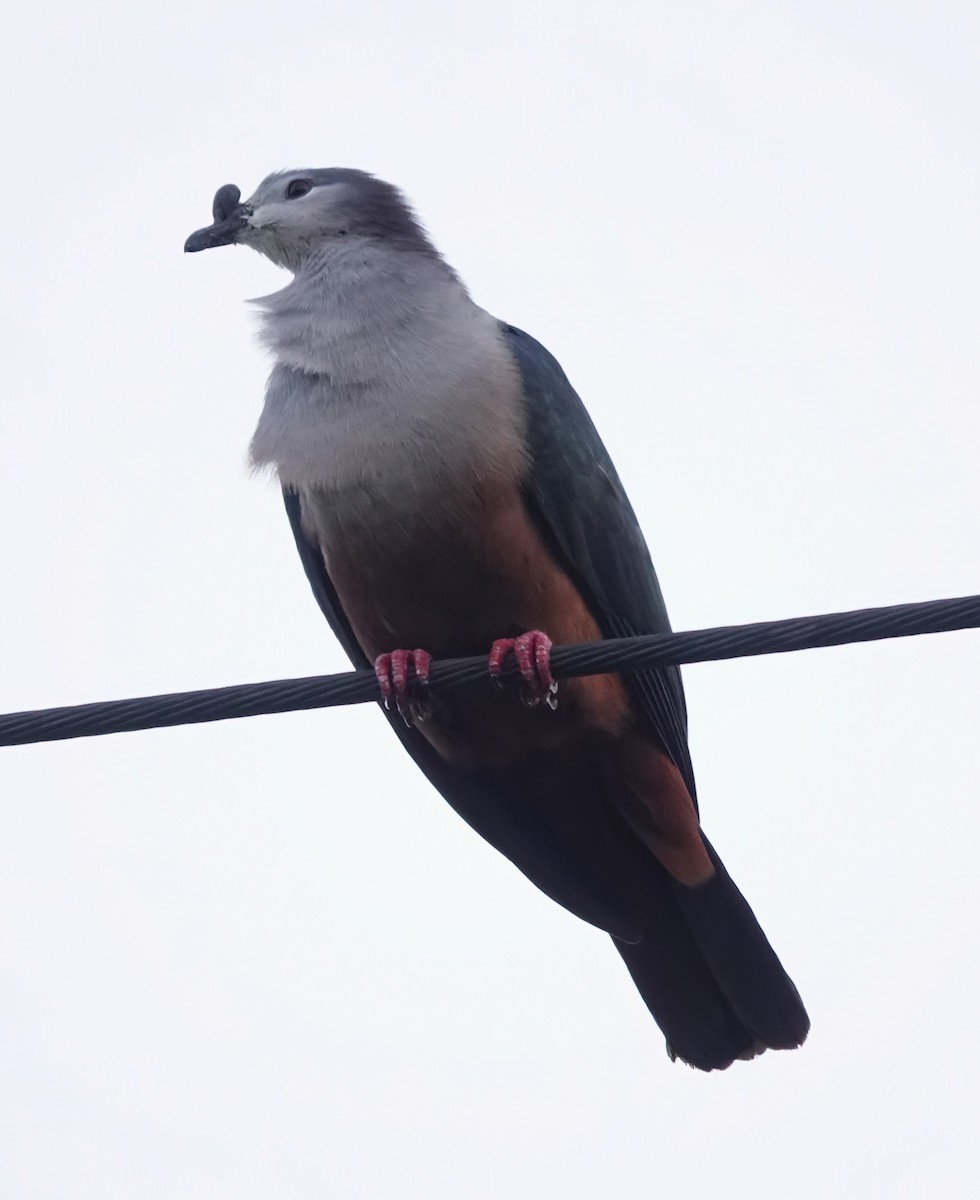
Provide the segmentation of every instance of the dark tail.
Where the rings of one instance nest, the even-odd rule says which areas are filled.
[[[708,883],[694,888],[685,887],[663,874],[664,903],[658,906],[643,940],[633,946],[613,939],[643,999],[666,1036],[670,1054],[702,1070],[724,1069],[737,1059],[751,1058],[767,1048],[790,1049],[803,1044],[810,1022],[796,988],[784,970],[750,908],[710,845],[705,842],[717,873]]]

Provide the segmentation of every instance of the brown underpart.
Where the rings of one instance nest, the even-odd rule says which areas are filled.
[[[468,520],[458,518],[423,538],[386,539],[383,549],[369,538],[359,539],[356,554],[340,543],[325,552],[326,565],[359,643],[372,660],[389,653],[392,646],[422,645],[435,659],[486,653],[491,645],[505,646],[503,635],[545,630],[555,645],[601,641],[602,633],[573,581],[554,559],[521,501],[510,487],[483,496]],[[600,747],[613,778],[610,793],[636,833],[674,879],[690,887],[708,881],[715,873],[701,839],[696,807],[678,770],[662,749],[639,729],[624,685],[618,674],[573,678],[562,683],[562,703],[555,712],[542,705],[528,709],[513,696],[486,688],[460,689],[435,699],[430,716],[417,728],[443,757],[455,764],[474,768],[509,766],[538,753],[556,752],[590,735]]]
[[[495,639],[544,629],[556,645],[600,641],[603,635],[578,590],[545,545],[513,485],[486,493],[443,525],[400,538],[345,537],[324,548],[325,565],[360,645],[371,660],[397,646],[423,646],[435,659],[488,653]],[[457,764],[474,767],[507,766],[532,753],[557,749],[588,730],[612,741],[634,726],[628,692],[616,674],[570,679],[562,684],[562,703],[556,713],[543,706],[530,710],[520,703],[517,693],[502,694],[488,686],[462,689],[435,698],[432,717],[419,730],[443,757]]]

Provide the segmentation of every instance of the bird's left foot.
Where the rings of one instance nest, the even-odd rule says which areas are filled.
[[[552,643],[546,634],[538,630],[533,630],[514,638],[497,639],[492,646],[488,662],[488,668],[493,681],[499,685],[502,670],[508,656],[513,652],[522,678],[521,693],[522,700],[527,707],[537,707],[543,702],[551,711],[558,708],[558,683],[552,676],[550,661]]]
[[[425,650],[417,649],[413,651],[397,650],[380,655],[375,661],[374,666],[385,708],[390,711],[393,704],[408,726],[412,726],[427,719],[431,714],[431,702],[429,696],[429,677],[431,657]]]

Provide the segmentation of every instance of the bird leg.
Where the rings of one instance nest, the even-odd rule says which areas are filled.
[[[521,697],[524,704],[532,709],[543,702],[551,711],[558,708],[558,682],[554,680],[551,672],[550,657],[552,646],[551,638],[539,630],[533,630],[514,638],[501,638],[494,642],[489,655],[488,668],[492,679],[498,686],[502,686],[501,673],[508,656],[512,653],[515,657],[522,680]]]
[[[393,703],[408,726],[412,726],[427,719],[431,714],[431,703],[429,697],[429,676],[431,657],[425,650],[415,649],[414,651],[398,650],[379,655],[375,661],[374,666],[385,708],[390,711]]]

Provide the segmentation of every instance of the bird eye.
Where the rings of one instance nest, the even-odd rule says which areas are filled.
[[[309,193],[312,187],[311,181],[304,179],[293,179],[287,186],[285,195],[287,199],[293,199],[301,197]]]

